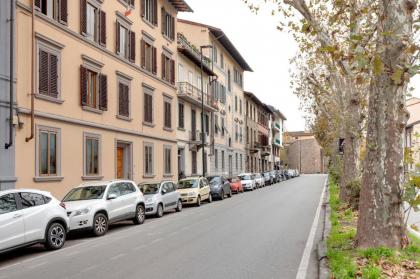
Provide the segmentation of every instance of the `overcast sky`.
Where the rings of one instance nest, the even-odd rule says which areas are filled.
[[[297,53],[297,47],[292,37],[286,31],[281,32],[276,29],[277,23],[276,17],[272,16],[270,7],[261,10],[258,15],[253,14],[241,0],[214,0],[210,1],[196,0],[185,0],[194,9],[194,13],[180,13],[178,17],[222,28],[227,35],[254,71],[253,73],[245,73],[245,90],[255,93],[261,101],[276,107],[287,117],[286,127],[288,131],[304,130],[305,122],[302,117],[303,113],[299,109],[299,100],[292,92],[290,88],[290,68],[289,60]],[[418,76],[412,81],[412,86],[420,86],[420,77]],[[417,89],[414,96],[420,97],[420,93]]]

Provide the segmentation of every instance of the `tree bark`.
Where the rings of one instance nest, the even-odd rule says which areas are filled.
[[[367,139],[367,151],[360,198],[358,226],[356,239],[359,247],[401,247],[405,231],[403,219],[401,189],[403,162],[402,136],[407,116],[405,108],[405,97],[406,89],[409,78],[403,74],[401,82],[397,82],[392,74],[398,69],[404,69],[405,73],[411,55],[406,51],[412,40],[412,12],[415,7],[415,3],[409,0],[382,0],[379,4],[379,16],[382,20],[378,25],[378,50],[384,50],[378,52],[378,56],[383,64],[383,70],[372,78],[369,99]]]

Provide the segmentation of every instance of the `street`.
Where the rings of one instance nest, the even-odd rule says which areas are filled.
[[[295,278],[300,264],[326,179],[326,175],[302,175],[302,176],[254,191],[236,195],[223,201],[215,201],[211,204],[205,203],[200,207],[187,207],[180,213],[169,213],[160,218],[148,218],[143,225],[137,226],[127,223],[113,225],[106,236],[97,238],[84,234],[71,236],[63,249],[53,252],[45,252],[41,246],[30,247],[6,254],[0,255],[0,278],[61,278],[216,278]],[[312,251],[306,278],[317,278],[316,260]]]

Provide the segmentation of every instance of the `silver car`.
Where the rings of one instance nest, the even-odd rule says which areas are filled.
[[[163,181],[159,183],[144,183],[138,185],[143,194],[144,194],[145,200],[146,215],[154,215],[157,217],[162,217],[164,213],[171,210],[175,210],[179,213],[182,209],[182,203],[180,195],[176,190],[176,184],[172,181]]]

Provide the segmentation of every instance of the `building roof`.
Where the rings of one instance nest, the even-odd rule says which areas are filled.
[[[216,38],[229,53],[240,66],[245,71],[253,72],[252,68],[249,65],[224,32],[219,28],[204,24],[191,21],[182,19],[176,19],[180,22],[184,23],[203,27],[209,29],[210,33]]]
[[[193,12],[193,11],[190,6],[185,2],[187,1],[181,0],[168,0],[175,8],[178,12]]]
[[[270,105],[267,105],[267,107],[271,110],[273,114],[277,114],[281,119],[286,120],[287,120],[287,119],[281,111],[277,109]]]
[[[407,107],[420,103],[420,98],[414,97],[410,98],[406,100],[406,105]]]
[[[265,112],[272,113],[272,111],[269,106],[264,103],[258,99],[258,97],[254,94],[252,92],[244,91],[245,96],[249,98],[258,105],[262,107],[262,108],[266,110],[267,111]]]

